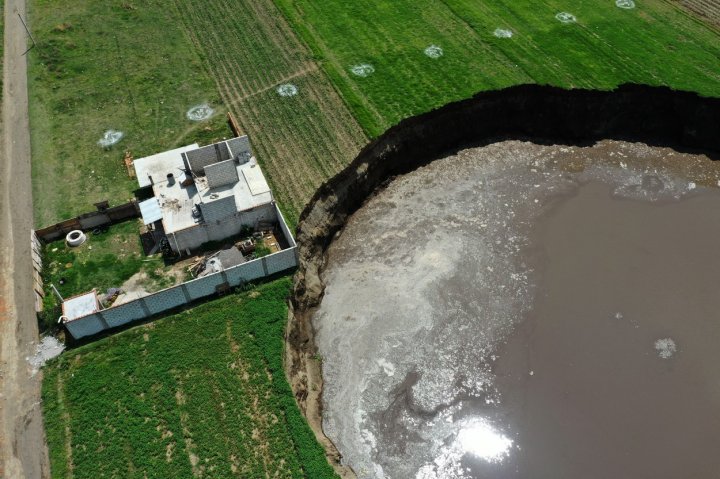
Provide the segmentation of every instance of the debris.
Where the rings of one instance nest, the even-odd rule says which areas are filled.
[[[60,355],[65,348],[65,345],[52,336],[44,336],[36,347],[36,353],[32,356],[27,358],[28,361],[33,369],[33,375],[49,360]]]

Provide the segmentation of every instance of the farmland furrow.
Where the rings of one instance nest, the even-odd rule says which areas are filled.
[[[182,2],[178,0],[176,4],[192,42],[206,60],[204,65],[215,81],[223,101],[251,137],[256,154],[264,169],[278,201],[296,217],[317,186],[347,163],[365,140],[361,130],[328,81],[314,81],[320,76],[317,65],[311,61],[309,52],[295,37],[284,18],[269,1],[231,3],[224,0],[207,3],[195,1]],[[281,97],[274,91],[278,84],[291,81],[299,86],[299,94],[294,97]]]
[[[313,63],[306,66],[300,70],[277,80],[272,84],[249,93],[233,100],[234,102],[243,101],[272,89],[276,88],[280,85],[318,70],[318,66]]]

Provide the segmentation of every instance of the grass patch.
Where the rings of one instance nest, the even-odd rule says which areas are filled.
[[[136,180],[128,177],[122,160],[127,149],[137,158],[196,141],[205,143],[231,135],[225,124],[224,112],[214,85],[165,2],[154,0],[143,2],[122,2],[110,0],[31,0],[29,7],[30,22],[38,45],[29,54],[29,82],[31,137],[33,156],[33,194],[36,226],[44,226],[93,209],[93,203],[104,199],[116,204],[128,201],[137,185]],[[217,108],[216,115],[208,122],[194,123],[184,117],[188,108],[200,102],[208,102]],[[111,149],[101,149],[96,143],[107,129],[122,130],[126,136]]]
[[[99,293],[103,293],[107,288],[120,286],[137,272],[145,270],[150,274],[156,274],[155,270],[163,267],[163,260],[159,254],[148,258],[143,254],[139,236],[140,221],[132,220],[109,227],[108,231],[100,234],[87,233],[88,240],[79,247],[69,247],[63,239],[45,245],[43,253],[43,262],[44,266],[43,277],[46,295],[44,299],[44,310],[40,316],[43,327],[48,328],[55,324],[61,313],[60,304],[50,285],[54,285],[63,297],[67,298],[97,288]],[[166,278],[160,277],[160,283]]]
[[[311,48],[369,136],[376,136],[402,119],[469,96],[478,91],[504,87],[520,83],[538,83],[558,86],[608,89],[625,82],[665,85],[713,96],[720,96],[720,36],[669,2],[638,2],[634,10],[616,8],[613,2],[565,2],[550,0],[527,2],[504,0],[481,2],[473,0],[401,0],[390,2],[367,0],[352,1],[276,0],[277,4]],[[353,75],[349,68],[362,62],[373,65],[376,72],[364,78]],[[577,16],[577,24],[562,24],[553,16],[564,9]],[[437,59],[426,57],[423,49],[432,44],[440,46],[445,54]],[[496,28],[511,29],[513,38],[496,38],[493,33]]]
[[[65,353],[44,369],[43,402],[53,477],[67,477],[71,469],[73,478],[211,477],[216,478],[242,477],[247,478],[274,477],[323,479],[335,476],[296,405],[282,367],[283,337],[287,311],[285,301],[292,282],[286,277],[240,294],[232,295],[156,322],[130,330]]]
[[[254,151],[289,225],[294,229],[300,212],[320,184],[348,164],[367,140],[360,127],[336,92],[333,85],[317,65],[310,50],[301,42],[271,0],[174,0],[178,24],[183,25],[206,69],[215,81],[223,101],[236,117],[244,131],[250,135]],[[297,96],[284,97],[278,94],[277,87],[288,83],[297,86]]]

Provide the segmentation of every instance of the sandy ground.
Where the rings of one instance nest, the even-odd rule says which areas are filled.
[[[5,0],[4,79],[2,126],[3,130],[0,167],[0,246],[2,266],[0,281],[0,478],[32,478],[49,477],[50,473],[40,400],[41,373],[33,375],[33,368],[26,359],[34,354],[38,336],[38,331],[34,308],[30,254],[30,234],[33,219],[27,85],[27,58],[23,55],[27,47],[26,32],[17,15],[25,16],[25,0]]]

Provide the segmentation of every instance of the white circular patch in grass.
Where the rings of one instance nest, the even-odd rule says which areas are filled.
[[[513,32],[511,30],[507,29],[497,28],[493,33],[495,37],[502,38],[510,38],[513,36]]]
[[[616,0],[615,4],[618,8],[627,9],[631,9],[635,8],[635,2],[632,0]]]
[[[655,343],[655,348],[657,351],[660,358],[667,359],[671,357],[677,350],[676,343],[670,338],[665,338],[663,339],[658,339]]]
[[[435,59],[442,57],[444,55],[444,51],[443,50],[440,46],[432,44],[433,45],[431,45],[424,49],[424,54],[429,57]]]
[[[555,15],[555,18],[562,23],[568,24],[569,23],[574,23],[578,20],[576,18],[573,14],[566,12],[560,12]]]
[[[96,143],[100,146],[104,148],[112,146],[116,144],[124,137],[124,133],[121,131],[111,130],[104,131],[103,137]]]
[[[212,116],[215,110],[207,104],[201,104],[192,107],[187,111],[186,115],[189,120],[194,121],[204,121]]]
[[[367,77],[373,73],[374,73],[375,69],[372,65],[368,64],[357,64],[350,68],[351,73],[359,77]]]
[[[279,95],[283,97],[289,97],[294,96],[298,94],[298,88],[295,84],[288,83],[278,86],[276,90]]]

